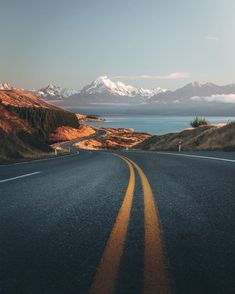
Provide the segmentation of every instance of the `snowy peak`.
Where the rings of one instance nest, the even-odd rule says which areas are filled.
[[[101,76],[97,78],[97,79],[92,82],[93,84],[98,86],[99,85],[103,86],[104,85],[107,87],[112,87],[114,83],[105,75],[103,76]]]
[[[101,94],[106,91],[110,92],[110,93],[119,91],[118,86],[109,79],[108,78],[107,76],[101,76],[99,77],[91,83],[84,87],[81,92],[85,92],[88,94]],[[122,94],[121,91],[120,94]]]
[[[66,99],[75,94],[78,94],[79,92],[80,91],[72,90],[71,90],[57,86],[54,85],[50,83],[49,85],[37,91],[37,94],[43,98],[49,100],[61,100]]]
[[[99,101],[110,103],[116,103],[120,102],[120,98],[122,103],[137,102],[145,102],[151,97],[159,93],[165,92],[166,90],[159,88],[151,89],[139,88],[129,85],[127,85],[120,81],[114,82],[106,75],[102,75],[84,87],[81,91],[65,89],[50,83],[49,85],[34,92],[38,95],[44,99],[49,100],[57,100],[78,99],[87,103],[90,97],[94,103],[97,102],[95,98],[100,97]]]
[[[203,85],[197,81],[193,81],[191,84],[192,87],[195,88],[199,88]]]
[[[99,77],[91,83],[86,86],[82,89],[81,94],[96,95],[103,95],[101,94],[110,95],[121,96],[136,97],[138,96],[148,98],[152,97],[154,95],[158,94],[158,93],[166,91],[166,90],[160,88],[152,89],[147,89],[134,87],[130,85],[126,85],[123,83],[118,81],[116,82],[111,81],[106,75]]]
[[[11,90],[14,88],[8,83],[0,83],[0,90]]]

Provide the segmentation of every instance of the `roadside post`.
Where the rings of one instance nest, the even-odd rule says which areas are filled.
[[[69,146],[68,151],[70,154],[71,151],[71,147]]]
[[[182,141],[179,141],[179,145],[178,150],[179,154],[181,151]]]
[[[55,151],[55,156],[59,155],[58,154],[56,147],[54,151]]]

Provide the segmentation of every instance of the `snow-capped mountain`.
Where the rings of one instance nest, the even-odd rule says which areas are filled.
[[[11,90],[12,88],[12,86],[8,83],[0,83],[0,90]]]
[[[94,96],[105,95],[113,95],[117,96],[134,97],[140,97],[149,98],[156,94],[164,92],[165,90],[160,88],[152,89],[147,89],[134,87],[130,85],[125,85],[124,83],[120,82],[114,82],[110,80],[107,76],[100,76],[95,80],[91,83],[86,86],[81,90],[80,95],[90,95]]]
[[[212,97],[215,95],[220,95],[221,97],[221,102],[223,102],[223,97],[221,96],[231,95],[235,94],[235,84],[231,84],[223,86],[220,86],[213,83],[206,83],[202,84],[198,82],[194,81],[195,82],[190,83],[183,87],[175,90],[176,91],[167,91],[163,93],[159,93],[151,97],[149,101],[152,102],[162,102],[166,103],[173,102],[181,103],[179,102],[189,103],[193,100],[195,101],[194,97],[202,97],[202,98]],[[199,100],[203,101],[203,99]]]
[[[145,105],[153,108],[152,104],[157,104],[156,106],[159,110],[163,107],[171,112],[171,110],[176,108],[180,111],[184,113],[184,109],[189,108],[194,109],[198,107],[204,107],[220,109],[230,107],[225,105],[231,103],[235,104],[235,84],[220,86],[213,83],[200,83],[195,81],[173,91],[167,90],[160,88],[151,89],[139,88],[119,82],[114,82],[106,76],[101,76],[89,84],[83,87],[81,91],[75,90],[70,90],[55,86],[51,84],[35,92],[43,98],[47,100],[57,100],[59,105],[66,107],[73,107],[91,105],[129,105]]]
[[[127,85],[121,82],[114,82],[110,80],[107,76],[101,76],[89,84],[83,87],[81,91],[75,90],[70,90],[55,86],[51,84],[46,87],[36,91],[38,95],[47,100],[59,100],[63,101],[66,106],[70,104],[74,106],[77,105],[97,104],[101,103],[108,104],[113,103],[117,104],[120,103],[124,104],[141,103],[146,103],[149,98],[159,93],[162,93],[167,90],[159,88],[153,89],[149,89],[139,88]]]
[[[72,96],[73,95],[77,94],[80,92],[77,90],[71,90],[57,86],[53,85],[54,84],[49,84],[49,85],[36,91],[37,94],[43,98],[47,100],[63,100],[68,98]]]
[[[41,97],[46,100],[52,101],[58,106],[62,106],[66,108],[74,108],[82,106],[101,107],[109,106],[114,106],[118,108],[134,112],[138,109],[138,111],[155,114],[200,115],[228,115],[233,116],[235,113],[235,83],[221,86],[211,83],[206,83],[192,82],[174,91],[166,90],[160,88],[150,89],[139,88],[127,85],[121,82],[113,82],[106,76],[102,76],[85,86],[81,91],[75,90],[71,90],[63,88],[50,84],[46,87],[39,90],[28,90],[28,92]],[[7,91],[14,90],[15,92],[23,90],[12,87],[9,83],[0,83],[0,91]]]

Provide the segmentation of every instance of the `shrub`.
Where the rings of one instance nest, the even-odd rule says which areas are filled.
[[[209,124],[209,122],[203,117],[195,117],[193,121],[191,121],[190,125],[194,128],[196,128],[200,126],[204,126]]]
[[[235,125],[235,120],[229,120],[227,123],[227,125],[231,125],[231,126]]]

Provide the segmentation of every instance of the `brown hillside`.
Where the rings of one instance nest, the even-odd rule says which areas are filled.
[[[172,151],[178,150],[178,146],[180,141],[182,141],[182,150],[188,151],[211,150],[235,150],[235,123],[231,123],[221,127],[213,126],[204,126],[193,129],[189,129],[178,133],[170,133],[165,135],[157,136],[153,136],[134,147],[137,149],[149,150],[156,151],[165,150]]]
[[[23,158],[30,158],[45,155],[53,149],[48,145],[50,133],[57,129],[59,127],[67,126],[68,127],[79,128],[79,123],[75,114],[69,112],[54,106],[46,102],[32,93],[23,90],[15,89],[10,90],[0,90],[0,161],[12,160]],[[61,133],[61,140],[66,137]]]
[[[18,159],[28,157],[34,157],[42,155],[47,152],[51,151],[51,148],[41,141],[33,134],[33,130],[22,120],[14,114],[8,111],[4,105],[0,103],[0,161],[6,161],[12,159]]]
[[[33,93],[18,89],[14,89],[12,90],[0,90],[0,101],[5,105],[9,105],[17,107],[35,107],[52,108],[54,109],[58,107],[56,107],[46,102],[37,96],[33,94]]]
[[[96,132],[92,127],[84,125],[80,125],[80,127],[78,128],[74,128],[67,126],[63,126],[58,128],[52,133],[50,135],[49,139],[51,143],[55,142],[59,142],[72,140],[78,138],[82,138],[87,137],[94,134]]]

